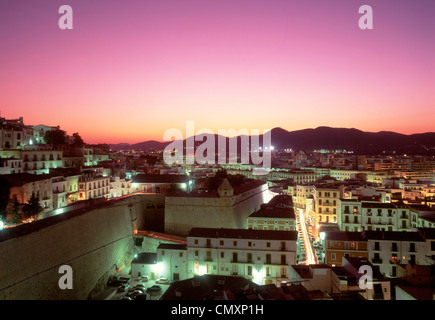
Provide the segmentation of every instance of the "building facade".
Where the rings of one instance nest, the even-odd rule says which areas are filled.
[[[232,275],[244,276],[256,283],[263,284],[281,283],[281,281],[288,281],[288,266],[296,263],[296,249],[297,231],[281,231],[240,229],[210,228],[193,228],[187,237],[188,263],[188,277],[205,274]]]

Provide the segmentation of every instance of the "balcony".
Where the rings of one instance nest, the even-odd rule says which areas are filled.
[[[206,257],[205,256],[204,261],[210,262],[213,262],[213,258],[211,257]]]
[[[318,205],[321,206],[329,206],[327,207],[331,206],[335,206],[337,205],[330,202],[324,202],[321,204]]]
[[[383,260],[380,258],[373,258],[372,261],[372,263],[377,264],[382,264]]]

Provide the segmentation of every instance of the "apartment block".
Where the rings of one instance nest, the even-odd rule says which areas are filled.
[[[232,275],[243,276],[259,284],[278,284],[282,281],[288,281],[288,266],[296,263],[296,251],[297,231],[258,230],[248,229],[202,228],[192,228],[187,238],[188,270],[188,277],[205,274]]]

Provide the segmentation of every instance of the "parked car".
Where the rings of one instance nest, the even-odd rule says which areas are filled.
[[[146,286],[145,286],[141,284],[138,284],[134,286],[133,289],[137,289],[139,290],[146,291]]]
[[[160,278],[156,280],[156,283],[159,284],[169,284],[169,280],[166,278]]]
[[[141,293],[143,294],[139,294],[134,297],[134,300],[146,300],[147,295],[145,294],[147,293]]]
[[[123,292],[128,291],[130,288],[130,284],[128,283],[124,283],[118,287],[118,291]]]
[[[145,293],[144,292],[144,291],[137,289],[133,289],[135,290],[129,291],[126,295],[126,296],[133,298],[137,295]]]
[[[159,285],[154,285],[152,286],[147,288],[147,291],[154,292],[156,292],[162,290],[162,287]]]
[[[119,299],[121,300],[133,300],[133,299],[127,296],[124,296]]]
[[[141,282],[148,282],[149,281],[149,277],[147,276],[142,276],[138,278],[138,281]]]

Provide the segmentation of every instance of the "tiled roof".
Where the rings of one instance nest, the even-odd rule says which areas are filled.
[[[248,217],[253,218],[262,218],[260,217],[269,218],[280,218],[295,219],[295,215],[294,210],[293,208],[281,208],[266,206],[265,206],[256,212],[253,213]]]
[[[290,240],[297,241],[297,231],[288,231],[266,230],[240,229],[218,228],[192,228],[189,233],[189,237],[196,237],[219,238],[244,239],[276,240]]]
[[[424,242],[425,240],[423,236],[418,232],[413,232],[391,231],[366,231],[365,233],[368,240],[383,240],[406,241],[419,241]]]
[[[157,249],[174,250],[186,250],[186,245],[184,244],[175,244],[165,243],[161,243],[157,248]]]
[[[337,231],[325,231],[325,239],[327,240],[340,241],[367,241],[367,239],[363,237],[361,232],[338,231]]]

